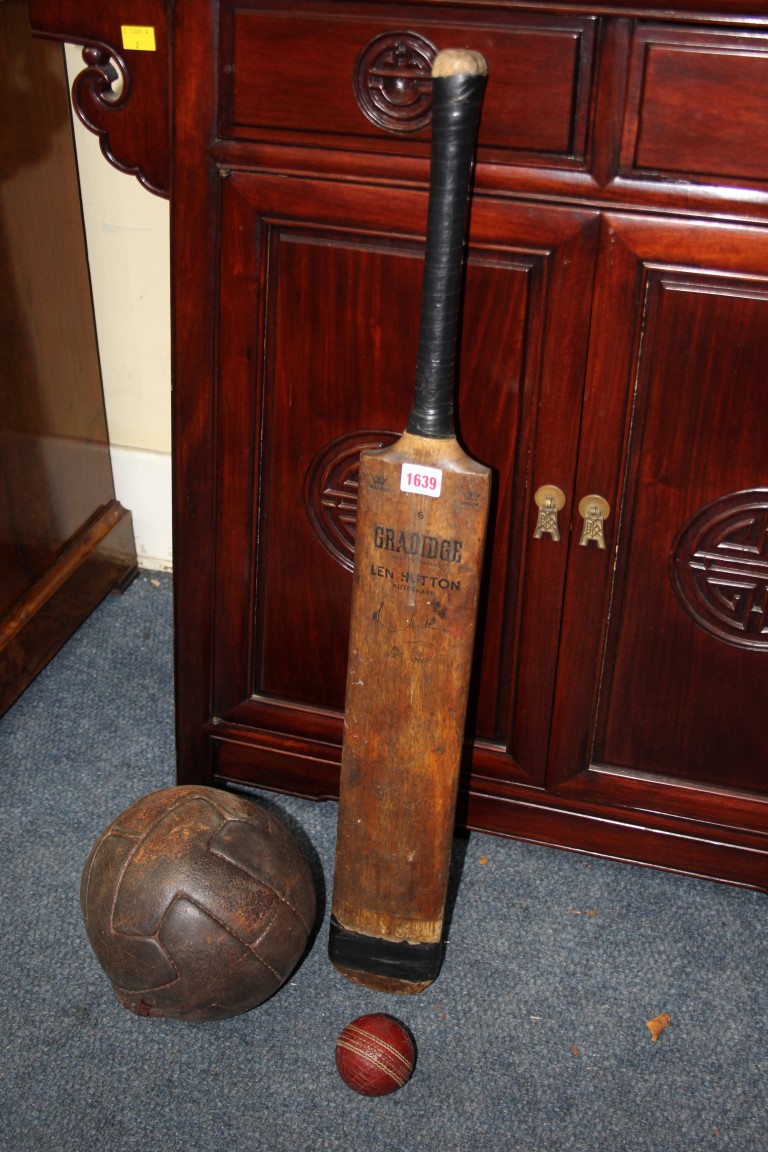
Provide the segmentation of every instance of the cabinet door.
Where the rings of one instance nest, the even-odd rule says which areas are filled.
[[[573,522],[548,786],[575,799],[609,801],[637,811],[656,812],[747,829],[768,829],[768,760],[762,715],[768,684],[768,405],[765,400],[768,359],[768,234],[765,230],[615,217],[605,220],[598,271],[575,499],[597,493],[611,504],[604,531],[606,548],[582,540],[582,520]],[[677,864],[688,867],[693,857],[682,854]]]
[[[222,179],[219,372],[216,409],[217,475],[216,576],[213,707],[218,775],[313,793],[335,793],[345,678],[354,540],[357,461],[362,448],[392,441],[403,429],[409,412],[416,357],[426,192],[421,189],[374,186],[264,174],[235,173]],[[494,497],[469,720],[474,772],[493,778],[543,782],[567,549],[548,538],[530,547],[537,512],[530,496],[537,483],[573,488],[597,228],[596,214],[507,204],[477,196],[473,206],[459,377],[459,435],[470,453],[493,469]]]

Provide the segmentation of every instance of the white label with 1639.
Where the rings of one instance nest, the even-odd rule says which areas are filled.
[[[442,477],[442,470],[428,466],[406,463],[402,463],[400,489],[405,492],[429,496],[435,498],[439,497],[441,493]]]

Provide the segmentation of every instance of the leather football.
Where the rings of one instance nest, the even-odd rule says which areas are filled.
[[[103,831],[89,854],[81,879],[81,906],[89,941],[122,1006],[137,1014],[198,1021],[230,1017],[252,1009],[276,992],[298,964],[308,944],[317,907],[313,877],[296,838],[276,816],[250,799],[216,789],[193,785],[172,787],[149,794],[129,807]]]

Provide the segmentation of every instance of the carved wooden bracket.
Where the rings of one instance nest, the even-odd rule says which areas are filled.
[[[74,80],[72,91],[74,107],[81,121],[99,137],[101,149],[107,160],[120,171],[135,175],[142,185],[155,194],[167,197],[170,189],[169,74],[166,6],[162,0],[141,0],[132,7],[131,23],[153,31],[154,50],[124,49],[120,20],[112,6],[89,0],[30,0],[30,17],[34,33],[51,39],[84,45],[83,56],[86,67]]]

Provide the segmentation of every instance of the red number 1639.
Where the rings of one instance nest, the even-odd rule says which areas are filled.
[[[442,470],[431,467],[406,463],[402,465],[400,487],[401,491],[436,497],[440,497],[442,482]]]

